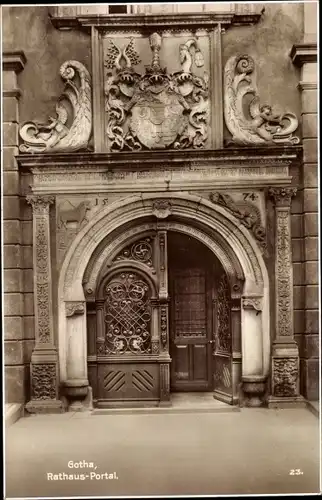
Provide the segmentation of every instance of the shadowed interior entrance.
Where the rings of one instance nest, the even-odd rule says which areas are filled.
[[[169,278],[170,306],[169,312],[170,318],[170,355],[172,359],[170,381],[171,391],[211,391],[214,387],[214,379],[213,375],[216,361],[213,356],[216,328],[218,328],[218,312],[223,311],[224,303],[218,304],[216,290],[224,273],[222,266],[210,250],[195,239],[178,233],[168,232]],[[226,327],[230,328],[229,321],[230,312],[226,304]],[[223,301],[227,297],[221,297]]]

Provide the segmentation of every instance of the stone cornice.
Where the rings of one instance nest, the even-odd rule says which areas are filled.
[[[2,65],[4,71],[13,71],[17,73],[23,70],[25,65],[27,61],[25,54],[23,51],[8,51],[3,53]]]
[[[142,31],[149,30],[165,30],[210,29],[219,24],[223,25],[227,27],[230,25],[250,25],[258,23],[261,17],[260,13],[235,14],[230,12],[225,13],[188,13],[177,14],[179,13],[153,15],[149,14],[123,15],[91,15],[61,16],[51,15],[51,21],[56,28],[64,30],[82,28],[89,29],[93,26],[101,30],[114,31],[124,31],[138,30]]]
[[[291,50],[290,54],[293,64],[297,66],[301,66],[305,63],[313,63],[317,62],[317,43],[311,43],[313,42],[309,43],[294,44]]]
[[[85,152],[81,153],[25,154],[18,155],[17,160],[22,170],[26,171],[34,167],[42,167],[46,169],[59,167],[66,168],[72,165],[81,169],[89,169],[94,166],[104,168],[108,170],[153,170],[153,168],[171,169],[205,167],[254,166],[288,166],[302,157],[302,146],[270,146],[252,148],[230,148],[215,150],[155,151],[116,153],[101,153]]]

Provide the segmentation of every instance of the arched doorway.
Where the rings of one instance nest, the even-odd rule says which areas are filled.
[[[154,405],[171,401],[171,392],[213,392],[215,398],[232,404],[237,402],[241,375],[240,366],[241,355],[240,338],[240,329],[232,329],[232,294],[229,279],[220,261],[206,245],[189,235],[173,230],[175,226],[170,223],[168,231],[165,224],[161,233],[156,229],[122,244],[104,262],[97,278],[96,297],[87,294],[87,351],[89,382],[93,390],[93,402],[96,407],[128,406],[144,404]],[[162,394],[161,388],[164,375],[162,370],[167,372],[169,394]],[[164,285],[167,294],[162,298],[159,292]],[[162,257],[158,243],[160,238],[163,242]],[[233,335],[236,348],[233,356]],[[237,310],[240,324],[240,306]],[[156,224],[151,222],[149,226],[153,228]],[[163,282],[167,275],[167,285]]]
[[[119,273],[130,264],[130,269],[139,271],[154,284],[157,293],[152,297],[153,319],[151,323],[151,353],[141,353],[136,362],[155,380],[151,402],[157,403],[168,399],[170,391],[169,319],[168,264],[165,259],[164,251],[167,235],[173,232],[187,235],[198,241],[218,259],[227,276],[231,303],[231,352],[218,357],[213,365],[213,387],[217,397],[227,398],[231,402],[237,402],[239,381],[247,385],[248,395],[258,402],[258,392],[265,390],[263,383],[268,376],[270,349],[269,328],[269,284],[267,272],[260,250],[251,234],[235,219],[222,208],[198,197],[186,194],[173,194],[169,197],[146,194],[144,198],[134,196],[113,204],[95,216],[76,238],[69,250],[62,267],[59,285],[59,336],[60,376],[66,390],[75,393],[75,387],[85,388],[91,386],[95,394],[94,380],[99,381],[98,366],[116,364],[116,360],[98,360],[97,353],[87,357],[87,347],[91,342],[89,318],[91,310],[97,329],[97,315],[93,308],[102,279],[117,268]],[[156,234],[154,246],[158,250],[154,267],[138,260],[116,262],[118,253],[124,248],[152,232]],[[127,367],[132,363],[129,353],[122,358]],[[227,391],[227,375],[229,371],[231,380],[231,389]],[[128,378],[133,381],[133,369]],[[133,405],[133,398],[128,404]]]
[[[171,364],[170,377],[170,389],[177,392],[184,391],[214,391],[214,395],[220,398],[225,396],[227,401],[232,402],[231,358],[232,352],[231,311],[231,295],[229,282],[226,274],[220,262],[208,248],[194,238],[170,231],[168,235],[168,257],[170,302],[169,313],[169,331]]]

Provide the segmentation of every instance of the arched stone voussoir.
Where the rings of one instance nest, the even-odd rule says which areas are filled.
[[[59,284],[59,291],[61,299],[66,300],[70,295],[71,288],[75,294],[75,285],[81,286],[85,270],[92,254],[105,236],[117,228],[131,221],[137,221],[141,218],[153,215],[156,203],[160,200],[169,202],[171,206],[171,215],[183,217],[190,220],[193,227],[193,221],[198,221],[225,238],[240,262],[244,272],[250,279],[259,285],[263,282],[263,265],[261,265],[261,253],[252,235],[232,216],[223,208],[212,204],[207,200],[195,195],[188,195],[180,193],[176,194],[164,196],[154,195],[132,196],[112,204],[95,216],[82,230],[76,237],[67,253],[61,270]],[[82,297],[77,297],[78,301]]]
[[[58,325],[60,372],[62,382],[69,377],[70,366],[78,366],[69,349],[70,338],[74,338],[75,328],[81,334],[79,340],[86,350],[87,334],[86,315],[74,315],[66,321],[65,310],[65,301],[85,301],[83,284],[85,273],[92,256],[97,257],[88,275],[89,281],[93,279],[95,289],[101,271],[109,256],[136,234],[139,238],[140,230],[163,228],[184,233],[201,241],[218,257],[231,281],[240,280],[244,284],[241,290],[235,290],[235,297],[263,297],[261,312],[253,308],[242,308],[242,376],[248,378],[265,378],[269,372],[270,334],[269,282],[267,270],[260,250],[252,234],[221,206],[215,205],[202,197],[185,193],[150,193],[129,196],[107,206],[95,215],[80,231],[69,248],[63,263],[59,279],[58,304]],[[87,377],[86,356],[84,356],[78,372]],[[101,250],[97,250],[101,244]]]

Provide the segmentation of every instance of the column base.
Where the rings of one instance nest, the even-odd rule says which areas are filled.
[[[266,377],[258,376],[251,376],[247,377],[243,377],[242,382],[242,391],[243,395],[242,402],[241,406],[248,407],[261,407],[265,405],[264,397],[266,389]]]
[[[32,400],[28,402],[25,406],[25,410],[32,414],[48,414],[52,413],[55,414],[60,413],[64,413],[65,409],[63,402],[60,400],[53,400],[47,399],[49,400],[43,399],[45,400]]]
[[[93,406],[92,401],[92,390],[90,386],[89,388],[88,380],[84,379],[71,379],[64,382],[63,387],[64,395],[67,400],[68,407],[68,411],[73,412],[79,412],[91,410]]]
[[[281,397],[269,396],[268,399],[268,408],[271,409],[301,408],[305,408],[307,407],[307,403],[304,397],[300,395],[299,396],[285,397]]]

